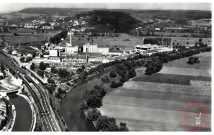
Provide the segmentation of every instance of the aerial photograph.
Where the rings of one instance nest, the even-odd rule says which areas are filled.
[[[211,90],[212,16],[212,4],[207,2],[195,3],[148,3],[38,3],[0,3],[0,132],[116,132],[163,132],[167,131],[180,133],[197,132],[211,133],[213,124],[211,118],[212,102]]]

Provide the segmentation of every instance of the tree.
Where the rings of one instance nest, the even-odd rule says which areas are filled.
[[[92,108],[100,108],[102,105],[102,98],[95,96],[91,96],[93,97],[89,97],[86,101],[87,105]]]
[[[56,88],[56,85],[52,84],[50,85],[45,85],[45,87],[51,95],[52,94],[53,94]]]
[[[61,94],[66,94],[66,91],[64,90],[61,89],[63,88],[58,88],[58,93]]]
[[[51,72],[53,73],[57,73],[58,71],[56,67],[54,66],[52,67],[51,68]]]
[[[30,62],[32,59],[32,57],[27,57],[25,61],[26,62]]]
[[[20,60],[22,63],[25,62],[25,58],[23,57],[21,57]]]
[[[48,83],[54,84],[55,82],[53,79],[49,78],[47,80]]]
[[[95,125],[96,129],[100,130],[101,131],[119,131],[119,127],[116,123],[116,119],[111,117],[105,116],[100,116],[97,120],[97,121]]]
[[[77,74],[79,74],[83,72],[85,70],[82,68],[78,68],[76,71]]]
[[[65,78],[69,76],[71,74],[65,69],[59,69],[58,74],[60,78]]]
[[[47,65],[43,62],[42,61],[39,65],[39,69],[44,70],[46,69]]]
[[[128,131],[130,130],[126,127],[126,123],[121,122],[120,124],[119,131]]]
[[[8,54],[12,54],[13,50],[11,48],[8,50]]]
[[[116,72],[117,71],[113,70],[109,73],[109,75],[111,78],[115,78],[117,75],[116,76]]]
[[[116,88],[120,86],[123,86],[123,82],[119,81],[118,82],[112,81],[110,85],[111,88]]]
[[[1,65],[1,71],[3,72],[5,69],[4,65],[2,63]]]
[[[191,57],[189,58],[187,63],[190,64],[194,64],[195,60],[194,57]]]
[[[136,71],[134,69],[130,69],[129,71],[128,69],[128,78],[132,78],[136,76]]]
[[[34,71],[36,66],[35,65],[33,62],[30,67],[30,69]]]
[[[198,57],[195,57],[195,63],[200,63],[200,61]]]
[[[105,70],[104,69],[104,68],[102,64],[97,66],[97,71],[100,73]]]
[[[38,75],[42,77],[44,77],[44,71],[39,69],[37,72]]]
[[[126,69],[131,69],[133,67],[132,62],[128,61],[125,61],[123,64],[128,68]]]
[[[148,61],[146,65],[145,64],[146,68],[145,73],[146,75],[150,75],[154,73],[159,72],[162,68],[163,64],[162,66],[163,62],[162,61],[158,59],[159,60]]]
[[[99,110],[95,108],[96,109],[90,109],[87,114],[86,116],[86,120],[87,119],[91,121],[96,121],[101,115],[101,114]]]
[[[105,76],[101,78],[101,81],[104,83],[109,83],[110,81],[110,80],[106,74]]]
[[[106,89],[105,91],[105,87],[97,85],[95,85],[94,88],[99,94],[98,96],[103,97],[107,94]]]
[[[88,74],[87,71],[83,71],[80,75],[81,82],[82,81],[84,81],[87,77]]]
[[[80,103],[80,109],[83,111],[88,109],[88,108],[87,104],[83,101],[84,102]]]

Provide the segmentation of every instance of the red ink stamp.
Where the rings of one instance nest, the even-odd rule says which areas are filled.
[[[179,124],[185,129],[191,131],[198,131],[202,129],[200,128],[206,128],[209,123],[210,119],[210,110],[208,106],[201,100],[197,99],[189,99],[185,101],[179,106],[177,116]]]

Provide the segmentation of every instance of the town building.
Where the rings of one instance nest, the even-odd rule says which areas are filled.
[[[67,46],[65,49],[65,53],[68,55],[71,55],[79,53],[78,52],[78,46]]]
[[[135,51],[141,51],[139,52],[150,50],[152,50],[160,47],[156,45],[146,44],[142,44],[144,45],[136,45],[135,47]]]
[[[109,53],[109,55],[113,57],[116,56],[121,56],[123,52],[120,50],[110,50]]]
[[[84,44],[83,47],[83,52],[86,53],[86,52],[91,53],[101,53],[103,55],[108,55],[109,53],[109,47],[98,47],[98,45],[97,44],[93,44],[87,43],[88,44]]]

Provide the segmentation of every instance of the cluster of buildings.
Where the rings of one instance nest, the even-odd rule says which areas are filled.
[[[39,20],[34,20],[23,23],[19,25],[16,24],[12,24],[9,26],[14,27],[21,27],[33,29],[38,29],[36,28],[51,30],[51,29],[55,29],[55,27],[65,28],[69,28],[69,29],[73,28],[73,31],[76,31],[75,26],[78,26],[87,24],[87,22],[82,20],[81,21],[79,20],[75,20],[65,21],[64,18],[61,18],[57,19],[51,19],[47,20],[43,19]],[[85,29],[79,29],[79,31],[83,31]]]
[[[84,46],[73,46],[71,42],[71,33],[70,35],[70,43],[61,44],[57,45],[46,43],[42,51],[39,56],[36,56],[32,61],[33,63],[38,64],[42,62],[47,63],[52,66],[54,66],[60,68],[68,68],[77,69],[77,68],[82,66],[83,65],[87,65],[92,66],[97,64],[109,62],[109,61],[113,60],[113,57],[122,55],[122,51],[120,50],[110,50],[109,47],[98,46],[97,44],[93,43],[86,43],[82,45]]]
[[[0,126],[5,119],[6,119],[7,115],[7,109],[6,104],[1,98],[0,101]]]
[[[119,49],[111,49],[107,46],[98,46],[95,42],[94,44],[92,39],[92,43],[87,42],[81,46],[73,46],[71,42],[71,35],[69,32],[70,38],[70,43],[63,42],[58,45],[50,44],[51,43],[46,43],[39,55],[35,57],[32,61],[33,63],[37,65],[41,63],[42,62],[47,63],[51,66],[55,66],[57,68],[66,68],[76,69],[82,66],[83,65],[87,65],[87,67],[92,67],[98,64],[102,63],[106,63],[127,55],[138,52],[144,55],[151,55],[152,53],[173,51],[173,48],[170,46],[145,44],[141,45],[136,45],[133,50],[132,50],[128,53],[124,52]]]

